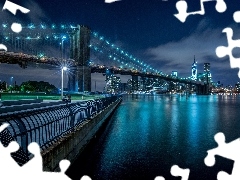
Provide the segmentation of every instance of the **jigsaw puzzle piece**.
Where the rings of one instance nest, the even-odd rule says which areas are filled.
[[[111,3],[119,1],[122,1],[120,0],[105,0],[105,3]]]
[[[62,160],[62,162],[61,160],[59,164],[60,170],[60,172],[43,172],[40,174],[39,172],[39,176],[41,176],[41,179],[46,179],[53,180],[51,179],[64,180],[71,180],[65,173],[68,168],[70,165],[70,161],[66,160]],[[92,179],[88,176],[84,176],[80,179],[83,180],[90,180]]]
[[[236,11],[233,15],[233,18],[236,23],[240,23],[240,11]]]
[[[235,140],[228,143],[225,142],[225,137],[223,133],[217,133],[214,137],[214,138],[218,145],[218,147],[207,151],[208,154],[204,160],[205,164],[208,166],[213,166],[215,163],[215,156],[218,155],[220,156],[234,161],[234,163],[232,173],[231,175],[223,171],[220,171],[217,176],[217,179],[220,180],[227,179],[231,180],[240,179],[240,170],[239,172],[240,166],[240,152],[239,154],[240,146],[240,140],[239,138]]]
[[[206,165],[211,166],[215,164],[215,155],[218,155],[223,157],[234,161],[238,159],[239,158],[240,160],[240,153],[238,152],[240,149],[240,140],[238,139],[235,140],[228,143],[225,143],[225,137],[223,133],[217,133],[214,138],[218,145],[218,147],[207,151],[208,154],[204,161]]]
[[[33,171],[34,173],[38,173],[43,171],[43,167],[42,158],[40,151],[40,147],[39,146],[36,142],[33,142],[28,145],[28,151],[34,155],[34,157],[27,162],[27,163],[22,166],[22,170],[27,172],[31,170],[31,172]]]
[[[188,169],[183,169],[178,166],[178,165],[174,165],[172,166],[170,171],[172,176],[178,177],[179,176],[183,178],[180,180],[188,180],[190,172],[190,170]],[[161,176],[157,176],[154,180],[165,180],[165,178]]]
[[[0,162],[3,162],[1,163],[0,164],[0,168],[1,176],[4,177],[6,177],[3,175],[11,175],[14,170],[14,172],[18,172],[20,171],[20,167],[15,160],[11,157],[11,153],[18,151],[19,147],[18,143],[14,141],[11,141],[7,147],[5,147],[3,146],[1,142],[0,143]],[[1,132],[6,128],[8,127],[8,124],[4,123],[4,124],[0,126],[0,132]],[[10,167],[12,168],[9,168]]]
[[[9,126],[9,124],[7,123],[5,123],[1,125],[0,128],[0,132],[1,132]],[[1,46],[0,45],[0,47],[1,47]]]
[[[157,178],[156,176],[154,180],[165,180],[165,178],[161,176],[157,176]]]
[[[216,1],[216,5],[215,8],[217,12],[221,13],[225,12],[227,8],[226,4],[224,0],[200,0],[201,9],[198,11],[191,12],[187,12],[187,10],[188,6],[186,1],[185,0],[181,0],[176,3],[176,8],[178,12],[178,14],[174,14],[174,16],[182,22],[185,22],[186,18],[190,15],[196,15],[194,14],[204,15],[205,13],[204,2],[212,1]]]
[[[92,179],[88,176],[84,175],[81,179],[82,180],[90,180]],[[164,179],[163,178],[163,180],[164,180]]]
[[[26,13],[30,12],[30,10],[21,6],[11,2],[7,0],[6,1],[3,7],[3,10],[7,9],[8,10],[13,14],[16,15],[17,10],[20,10],[21,12],[26,14]]]
[[[222,33],[223,32],[226,33],[227,37],[228,45],[228,47],[220,46],[216,48],[216,55],[221,58],[227,55],[229,56],[230,63],[230,67],[233,68],[240,68],[240,58],[237,58],[233,57],[232,50],[237,47],[240,48],[240,39],[236,40],[234,40],[232,39],[233,35],[233,31],[232,28],[228,28],[230,27],[223,29]],[[238,77],[240,78],[240,70],[238,73]]]
[[[174,14],[174,16],[182,22],[186,22],[185,21],[189,14],[188,15],[187,10],[188,6],[186,1],[178,1],[176,4],[176,8],[178,12],[178,14]]]
[[[232,178],[234,177],[232,176],[227,173],[223,171],[220,171],[217,176],[217,179],[220,180],[238,180],[236,178]]]
[[[217,2],[215,8],[217,12],[222,13],[226,11],[227,7],[225,2],[223,1],[225,0],[217,0]]]
[[[190,169],[183,169],[181,168],[177,165],[173,165],[171,168],[171,174],[176,177],[181,176],[182,178],[182,180],[188,180],[190,172]]]
[[[4,161],[9,163],[12,165],[10,166],[19,167],[19,166],[15,164],[17,164],[11,156],[11,153],[16,152],[19,148],[19,146],[17,142],[13,141],[12,142],[11,141],[7,147],[4,147],[1,142],[0,145],[0,161]],[[6,166],[5,165],[0,163],[0,169],[1,171],[3,167],[3,170]]]

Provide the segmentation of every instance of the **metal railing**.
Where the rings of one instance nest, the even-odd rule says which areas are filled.
[[[17,141],[20,146],[25,153],[30,157],[27,147],[31,142],[37,142],[42,150],[43,150],[51,146],[59,140],[70,132],[74,131],[74,127],[75,128],[86,121],[89,120],[113,103],[119,100],[120,96],[113,96],[100,99],[84,101],[73,103],[61,105],[56,105],[49,107],[22,112],[13,113],[9,115],[0,116],[0,122],[7,122],[9,125],[6,130],[9,137],[10,134],[12,138]],[[1,142],[4,137],[6,145],[6,138],[3,136],[1,136],[1,131],[0,136]]]

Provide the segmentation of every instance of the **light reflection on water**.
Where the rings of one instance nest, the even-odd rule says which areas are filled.
[[[214,167],[207,167],[204,163],[204,159],[206,155],[206,151],[217,146],[214,140],[214,135],[219,132],[225,133],[227,143],[228,142],[240,137],[240,123],[239,119],[240,115],[240,96],[194,96],[166,95],[156,96],[131,95],[123,97],[125,98],[115,113],[109,123],[105,128],[106,130],[97,138],[93,142],[71,167],[67,173],[72,179],[79,179],[84,174],[88,175],[93,179],[152,179],[160,175],[165,177],[165,179],[180,179],[170,176],[170,169],[172,165],[176,164],[183,168],[190,168],[190,179],[216,179],[218,170],[225,170],[231,174],[232,162],[224,159],[218,158]]]

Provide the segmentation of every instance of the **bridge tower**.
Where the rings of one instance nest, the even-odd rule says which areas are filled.
[[[82,92],[87,91],[91,92],[91,68],[87,65],[89,65],[90,55],[90,37],[91,31],[88,27],[80,25],[79,25],[75,28],[74,32],[71,33],[70,38],[70,58],[75,60],[77,63],[77,68],[69,78],[68,85],[69,91]]]

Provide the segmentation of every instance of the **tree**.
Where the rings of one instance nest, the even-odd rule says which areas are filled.
[[[49,82],[39,81],[41,82],[35,81],[29,81],[27,82],[23,82],[20,86],[20,88],[22,92],[37,92],[52,93],[57,92],[57,88],[53,85],[48,83]]]
[[[6,86],[7,86],[5,81],[1,82],[0,83],[0,91],[6,91]]]

